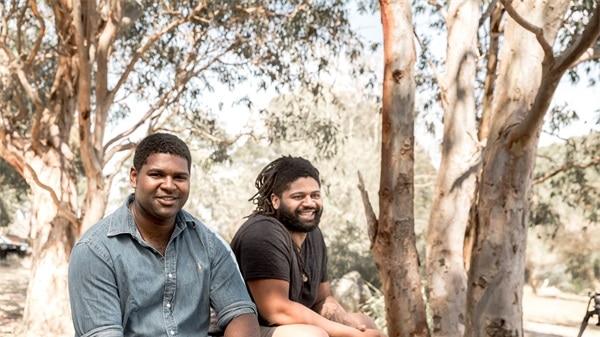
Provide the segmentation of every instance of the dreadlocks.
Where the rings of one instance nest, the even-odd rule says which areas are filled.
[[[319,171],[307,160],[301,157],[283,156],[268,164],[259,174],[255,182],[255,187],[259,191],[248,200],[257,205],[252,215],[258,214],[267,215],[274,215],[275,211],[271,202],[271,195],[274,194],[280,197],[285,190],[297,179],[303,177],[309,177],[315,179],[320,187]]]

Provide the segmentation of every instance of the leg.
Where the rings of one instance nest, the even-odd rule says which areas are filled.
[[[282,326],[270,327],[260,326],[261,337],[329,337],[327,333],[322,329],[316,326],[303,324],[291,324]]]

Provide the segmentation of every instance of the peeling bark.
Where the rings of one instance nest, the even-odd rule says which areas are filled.
[[[560,77],[547,72],[553,70],[547,61],[554,58],[551,47],[569,4],[567,0],[550,2],[528,1],[511,2],[504,0],[502,2],[510,16],[506,28],[494,101],[490,132],[484,158],[477,204],[476,223],[476,239],[472,254],[467,301],[467,319],[465,336],[523,336],[522,307],[522,292],[524,281],[528,218],[528,209],[533,170],[541,126],[540,117],[544,116]]]
[[[382,103],[382,133],[381,172],[379,196],[379,218],[372,248],[374,259],[379,271],[385,300],[389,336],[429,336],[429,331],[427,326],[420,274],[419,260],[414,229],[414,212],[413,208],[414,188],[414,103],[415,86],[414,75],[415,47],[412,38],[413,34],[411,4],[405,1],[380,1],[384,38],[384,57],[385,61]]]

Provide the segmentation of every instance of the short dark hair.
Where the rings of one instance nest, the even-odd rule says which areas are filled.
[[[154,133],[146,137],[137,145],[133,160],[133,165],[136,170],[140,171],[143,165],[146,164],[148,157],[153,154],[162,153],[176,155],[186,159],[188,163],[188,171],[191,171],[191,156],[190,151],[186,143],[179,138],[173,135],[165,133]]]
[[[302,177],[309,177],[315,179],[321,187],[319,172],[308,160],[300,157],[283,156],[266,165],[256,178],[255,186],[259,191],[248,200],[256,204],[256,208],[252,214],[274,215],[275,211],[271,202],[271,195],[274,194],[281,197],[283,191],[287,190],[294,181]]]

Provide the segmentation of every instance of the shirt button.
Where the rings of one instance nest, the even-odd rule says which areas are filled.
[[[172,307],[171,306],[170,302],[169,304],[168,302],[166,306],[168,307],[166,308],[168,308]]]
[[[175,333],[172,329],[170,332],[171,335],[174,335]]]
[[[171,272],[170,274],[169,272],[168,277],[171,278],[173,277]]]

